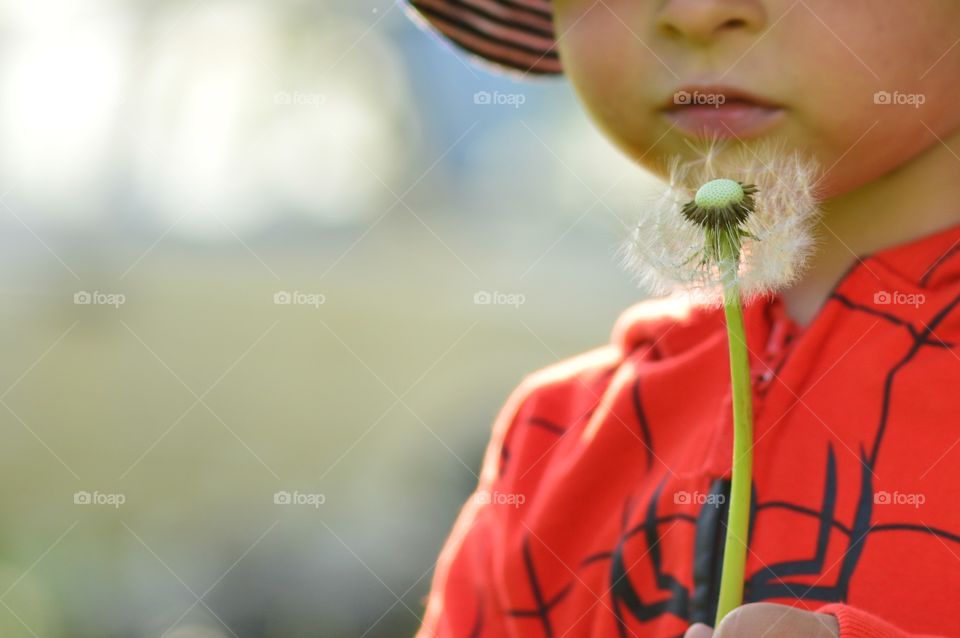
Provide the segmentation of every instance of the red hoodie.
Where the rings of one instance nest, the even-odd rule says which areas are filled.
[[[732,429],[727,346],[722,310],[693,309],[663,300],[635,305],[618,319],[610,344],[528,375],[512,394],[497,419],[476,492],[466,504],[440,556],[419,637],[677,637],[694,621],[712,624],[716,607],[731,458]],[[924,634],[960,637],[960,481],[960,225],[865,257],[844,275],[811,323],[803,329],[786,316],[780,297],[756,301],[744,310],[752,364],[755,424],[753,499],[745,589],[746,602],[766,601],[837,615],[842,638],[890,638]]]

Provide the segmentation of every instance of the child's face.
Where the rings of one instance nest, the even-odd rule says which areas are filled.
[[[563,68],[593,118],[615,143],[654,172],[660,170],[663,156],[692,153],[684,141],[710,135],[730,138],[736,143],[777,137],[791,148],[807,149],[828,169],[824,184],[826,197],[840,194],[882,176],[921,151],[948,138],[960,128],[957,86],[960,82],[960,0],[552,0]],[[748,93],[746,101],[735,99],[733,89]]]

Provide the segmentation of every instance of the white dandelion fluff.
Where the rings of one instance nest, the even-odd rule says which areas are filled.
[[[692,162],[674,158],[668,163],[668,180],[645,207],[636,226],[620,251],[623,264],[634,273],[641,285],[659,296],[684,291],[696,302],[711,305],[722,304],[724,286],[736,285],[744,301],[776,291],[795,281],[801,274],[815,246],[811,229],[819,214],[815,186],[819,171],[813,161],[795,152],[786,152],[779,145],[770,143],[756,148],[742,146],[729,152],[718,142],[710,142]],[[720,241],[728,233],[712,232],[707,209],[717,214],[733,232],[735,259],[722,259]]]

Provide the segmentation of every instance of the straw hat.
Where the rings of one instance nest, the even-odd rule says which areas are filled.
[[[550,0],[408,0],[415,10],[411,12],[419,23],[428,25],[462,49],[491,63],[496,67],[523,74],[556,75],[562,72],[555,41]]]

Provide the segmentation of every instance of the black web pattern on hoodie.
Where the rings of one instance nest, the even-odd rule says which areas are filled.
[[[874,499],[873,476],[887,427],[896,376],[925,349],[952,349],[956,346],[937,337],[934,330],[960,305],[960,294],[938,310],[929,323],[918,327],[894,315],[853,301],[834,290],[827,299],[843,305],[848,311],[868,314],[909,333],[912,343],[902,357],[886,372],[881,401],[881,414],[870,450],[861,446],[858,456],[861,464],[860,487],[851,526],[836,519],[838,483],[835,451],[830,443],[825,450],[824,485],[819,510],[786,501],[759,501],[754,485],[749,530],[751,536],[757,511],[782,510],[817,519],[819,523],[812,555],[766,566],[746,578],[744,597],[746,603],[782,598],[824,602],[846,602],[851,580],[870,536],[879,533],[916,533],[960,544],[960,533],[908,522],[872,524]],[[628,522],[637,505],[629,497],[622,511],[620,536],[614,548],[586,556],[578,566],[578,571],[608,560],[608,608],[614,616],[620,637],[635,636],[626,623],[627,614],[642,623],[670,614],[688,622],[712,624],[717,605],[718,581],[722,559],[722,535],[715,532],[725,529],[726,509],[706,503],[696,517],[685,514],[656,516],[664,485],[662,481],[647,503],[643,522],[628,528]],[[693,592],[681,584],[675,577],[663,571],[660,547],[663,536],[661,526],[687,524],[696,526]],[[569,582],[547,599],[541,591],[527,536],[523,546],[525,567],[536,604],[535,608],[506,610],[507,616],[537,618],[546,638],[556,635],[549,613],[561,603],[578,580],[574,571]],[[792,578],[821,576],[834,530],[846,538],[837,578],[832,584],[807,585]],[[630,573],[642,561],[650,564],[660,598],[645,601],[630,581]],[[654,455],[653,443],[640,395],[639,379],[632,388],[636,425],[648,452],[646,459],[648,468]],[[637,537],[643,537],[647,549],[635,563],[628,566],[624,558],[625,546]],[[531,418],[526,423],[562,437],[568,428],[543,419]],[[920,279],[924,284],[947,257],[960,252],[959,246],[936,261]],[[729,494],[729,481],[717,479],[711,487],[711,494]],[[774,370],[774,377],[786,361],[780,360]]]

